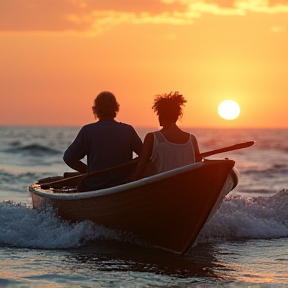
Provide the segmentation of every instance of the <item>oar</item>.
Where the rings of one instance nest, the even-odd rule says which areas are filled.
[[[104,169],[84,174],[81,174],[76,176],[65,178],[51,182],[42,183],[40,181],[39,183],[42,189],[54,188],[58,188],[66,185],[73,186],[77,186],[83,178],[84,178],[94,175],[92,176],[99,174],[124,168],[128,166],[138,162],[138,157],[130,161],[119,165]]]
[[[58,180],[52,182],[44,183],[39,182],[40,186],[44,189],[61,187],[66,185],[73,186],[77,186],[83,178],[98,174],[116,170],[133,164],[138,162],[138,157],[131,161],[115,166],[105,169],[85,174],[81,174],[76,176],[65,178]],[[222,153],[230,151],[237,150],[250,147],[250,146],[254,145],[255,141],[248,141],[250,142],[246,142],[233,145],[214,150],[208,151],[200,154],[203,158],[206,157],[216,154]]]
[[[205,152],[200,154],[203,158],[206,157],[216,154],[219,154],[225,152],[247,148],[254,145],[255,141],[247,141],[249,142],[245,142],[222,148]]]

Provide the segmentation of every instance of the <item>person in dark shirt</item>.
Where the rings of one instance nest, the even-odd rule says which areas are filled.
[[[92,109],[95,117],[98,121],[94,123],[88,124],[82,127],[75,139],[65,152],[63,158],[64,162],[73,169],[81,173],[88,173],[108,168],[133,160],[133,152],[140,156],[142,148],[142,141],[132,126],[124,123],[118,122],[114,119],[119,109],[119,105],[115,97],[111,92],[103,91],[95,99]],[[111,177],[104,179],[90,177],[85,179],[86,190],[91,190],[96,188],[94,187],[103,187],[108,185],[108,182],[112,181]],[[87,155],[87,164],[81,161]]]

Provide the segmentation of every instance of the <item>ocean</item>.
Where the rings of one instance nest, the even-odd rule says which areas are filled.
[[[244,287],[279,287],[288,286],[288,129],[185,129],[197,137],[201,152],[212,150],[252,140],[257,141],[253,147],[215,155],[208,158],[229,158],[234,160],[241,177],[238,186],[227,195],[218,211],[203,229],[196,243],[185,256],[180,256],[164,251],[125,241],[115,232],[96,225],[88,221],[72,225],[59,219],[53,211],[37,212],[32,209],[28,186],[39,179],[50,176],[62,175],[66,171],[71,171],[62,160],[63,152],[79,132],[79,127],[18,127],[0,126],[0,287],[149,287]],[[141,138],[152,129],[135,128]]]

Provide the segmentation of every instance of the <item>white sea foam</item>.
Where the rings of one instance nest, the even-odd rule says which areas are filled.
[[[84,245],[89,241],[100,239],[118,239],[122,237],[119,234],[103,227],[96,225],[89,221],[73,224],[60,220],[52,211],[38,212],[30,208],[26,205],[9,201],[0,203],[0,245],[6,245],[18,247],[29,247],[49,249],[59,249],[77,247]],[[210,221],[204,227],[197,241],[197,243],[218,241],[220,239],[264,239],[271,238],[288,237],[288,210],[285,208],[288,204],[288,190],[283,190],[273,196],[248,198],[237,196],[231,196],[226,198],[218,211]]]
[[[82,246],[88,241],[106,238],[115,239],[118,237],[117,233],[100,226],[98,226],[89,221],[85,221],[80,223],[72,224],[65,221],[61,221],[52,211],[38,212],[20,203],[16,203],[9,201],[0,203],[0,245],[3,246],[5,245],[17,247],[28,247],[50,249],[62,249]]]
[[[287,208],[288,202],[288,190],[283,190],[272,196],[268,197],[260,196],[251,198],[247,198],[238,196],[229,196],[225,198],[220,208],[211,220],[204,227],[198,239],[198,242],[214,241],[217,239],[262,239],[273,238],[288,237],[288,212]]]

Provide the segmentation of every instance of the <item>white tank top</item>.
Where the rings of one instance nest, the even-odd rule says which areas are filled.
[[[151,163],[156,173],[160,173],[183,166],[191,164],[196,162],[195,159],[195,153],[193,137],[190,133],[189,140],[183,144],[177,144],[169,142],[163,135],[160,131],[152,133],[154,134],[154,143],[151,158]]]

